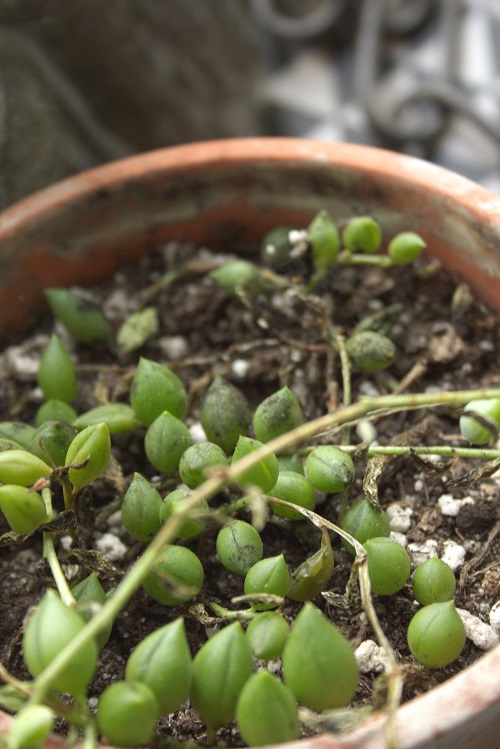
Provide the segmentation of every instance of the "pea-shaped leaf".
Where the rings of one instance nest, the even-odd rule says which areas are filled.
[[[257,408],[253,418],[253,427],[256,438],[262,442],[267,442],[291,430],[304,422],[304,416],[299,401],[293,392],[288,387],[284,387],[266,398]]]
[[[356,333],[346,341],[346,351],[353,367],[359,371],[367,373],[379,371],[385,369],[390,366],[394,359],[396,354],[396,348],[390,339],[385,336],[373,331],[364,331]]]
[[[92,573],[71,589],[71,591],[77,603],[76,611],[82,618],[86,622],[90,621],[106,602],[107,598],[106,594],[95,572]],[[101,630],[95,638],[97,644],[100,650],[104,647],[108,640],[111,633],[112,623],[109,623],[105,629]]]
[[[184,453],[180,459],[179,468],[179,473],[182,480],[189,488],[193,489],[201,485],[207,477],[206,470],[218,466],[227,465],[228,460],[223,450],[219,446],[214,443],[208,442],[204,442],[190,446]]]
[[[23,654],[26,665],[32,676],[37,677],[55,658],[85,625],[83,620],[76,612],[65,605],[54,591],[49,589],[31,616],[26,627],[23,638]],[[92,639],[84,645],[67,665],[60,671],[51,684],[53,690],[68,693],[78,697],[83,695],[94,674],[97,662],[97,646]]]
[[[359,253],[357,252],[372,254],[377,252],[381,246],[382,238],[380,226],[371,216],[358,216],[349,220],[342,232],[342,240],[346,249],[353,253]]]
[[[294,471],[280,471],[277,482],[270,492],[271,496],[293,503],[309,510],[313,510],[316,504],[316,496],[314,488],[310,482],[302,475]],[[301,520],[305,517],[297,511],[271,504],[272,511],[277,515],[292,520]]]
[[[253,526],[243,520],[229,520],[218,533],[216,544],[217,555],[224,567],[237,574],[246,575],[252,566],[262,558],[263,550],[263,544],[259,534]]]
[[[410,560],[404,547],[390,538],[376,537],[367,541],[363,544],[366,551],[368,568],[372,592],[375,595],[392,595],[402,588],[408,580],[410,575]]]
[[[273,452],[259,461],[253,466],[242,473],[234,482],[242,489],[249,485],[253,485],[257,486],[267,493],[271,492],[277,481],[279,473],[279,466],[277,458]],[[239,438],[232,457],[232,464],[263,447],[263,443],[249,437],[243,436]]]
[[[306,463],[306,475],[311,484],[320,491],[327,493],[338,493],[346,490],[350,485],[354,479],[355,474],[353,461],[349,455],[336,446],[324,445],[316,448],[307,456]]]
[[[31,451],[33,442],[32,441],[36,429],[32,426],[23,422],[11,421],[0,422],[0,438],[10,440],[16,443],[25,450]]]
[[[40,406],[36,413],[35,422],[37,428],[47,421],[56,420],[63,421],[71,424],[77,417],[77,412],[72,406],[59,399],[49,399]]]
[[[42,391],[45,399],[55,398],[69,403],[73,401],[76,396],[78,387],[76,373],[76,367],[67,350],[57,335],[53,334],[42,354],[37,375],[38,384]]]
[[[428,605],[432,603],[448,601],[453,598],[456,586],[456,581],[454,573],[450,566],[445,562],[437,557],[431,557],[418,566],[413,574],[412,585],[413,593],[417,601],[422,605]]]
[[[246,573],[244,584],[244,591],[246,595],[265,594],[275,595],[283,598],[286,596],[290,583],[290,579],[289,572],[283,554],[272,557],[268,557],[256,562]],[[252,605],[258,610],[262,610],[273,607],[265,604],[255,603]]]
[[[80,430],[92,425],[102,422],[106,424],[111,435],[130,431],[140,426],[140,422],[137,418],[132,408],[124,403],[115,402],[101,405],[93,408],[75,418],[72,423],[75,428]]]
[[[7,484],[17,484],[23,486],[29,486],[35,483],[38,479],[49,476],[52,472],[52,468],[43,460],[30,452],[22,449],[14,449],[12,450],[0,452],[0,482]]]
[[[158,470],[166,474],[172,473],[178,468],[180,460],[186,449],[192,445],[192,437],[187,427],[177,418],[167,411],[163,411],[147,429],[144,442],[146,455],[151,464]]]
[[[252,288],[259,278],[260,274],[259,268],[252,262],[242,259],[235,260],[226,262],[214,270],[209,274],[211,278],[217,282],[226,292],[230,296],[238,296],[238,290]]]
[[[452,601],[431,603],[418,611],[411,620],[408,629],[407,636],[409,648],[417,660],[428,668],[441,668],[454,661],[461,653],[466,641],[466,635],[464,625]]]
[[[194,598],[202,587],[204,576],[202,564],[196,555],[189,549],[181,546],[171,545],[166,545],[149,573],[143,581],[143,587],[147,594],[160,603],[170,606],[186,603]]]
[[[162,715],[167,715],[177,709],[189,696],[192,679],[192,658],[186,635],[183,618],[180,617],[150,634],[133,650],[126,667],[126,681],[145,683],[153,692],[157,700]]]
[[[267,265],[277,270],[282,269],[286,269],[294,261],[293,252],[295,248],[294,244],[290,240],[290,233],[295,227],[281,226],[273,229],[266,233],[262,241],[260,250],[262,261]]]
[[[404,265],[412,262],[419,257],[422,251],[426,248],[426,243],[420,235],[414,232],[408,231],[397,234],[389,243],[388,248],[388,254],[394,263]]]
[[[77,434],[71,443],[66,456],[66,465],[76,465],[84,463],[82,467],[69,468],[69,477],[75,492],[101,475],[108,468],[111,452],[111,446],[109,429],[105,423],[101,422],[87,427]]]
[[[293,471],[302,475],[305,475],[303,462],[301,456],[297,453],[290,453],[288,454],[281,454],[276,457],[278,457],[279,469],[280,473],[286,471]]]
[[[157,308],[152,307],[148,307],[132,314],[124,321],[117,332],[116,341],[119,354],[123,356],[143,346],[152,336],[157,334],[159,329],[159,320]]]
[[[43,705],[32,704],[23,708],[16,716],[9,729],[8,738],[8,744],[9,749],[38,749],[49,735],[52,729],[55,717],[51,709]]]
[[[167,367],[157,362],[141,357],[131,385],[130,400],[131,406],[140,422],[146,426],[150,426],[156,418],[166,411],[181,420],[185,417],[187,410],[188,398],[186,390],[181,380]]]
[[[255,657],[264,660],[272,660],[280,657],[283,651],[284,646],[290,631],[288,623],[282,616],[275,612],[269,611],[265,611],[257,616],[249,622],[245,634]]]
[[[134,539],[146,543],[152,539],[159,529],[161,525],[159,514],[162,504],[162,499],[158,491],[140,474],[136,472],[129,487],[124,495],[121,508],[121,516],[124,527]]]
[[[66,455],[70,445],[77,433],[75,428],[65,421],[57,420],[50,420],[43,423],[36,431],[33,437],[33,441],[32,452],[45,461],[49,459],[57,466],[61,466],[65,464]]]
[[[169,493],[163,500],[159,512],[159,518],[162,525],[167,522],[171,516],[182,503],[186,499],[190,496],[191,492],[188,489],[180,488]],[[179,538],[190,538],[197,535],[205,528],[205,522],[193,518],[185,520],[175,534]],[[209,508],[206,500],[202,500],[197,505],[195,512],[207,513]]]
[[[471,401],[465,406],[464,411],[459,421],[460,429],[461,433],[471,444],[478,445],[488,444],[497,438],[500,430],[500,399],[482,399]]]
[[[350,644],[342,634],[313,603],[306,603],[297,617],[285,645],[282,658],[282,665],[284,680],[300,703],[318,712],[329,709],[347,706],[353,697],[357,687],[359,676],[356,660]]]
[[[307,559],[292,573],[290,585],[287,596],[291,599],[297,601],[307,601],[313,599],[325,589],[333,573],[334,565],[334,557],[333,552],[328,534],[324,532],[322,538],[320,549]]]
[[[203,645],[196,655],[193,662],[193,679],[191,693],[191,703],[207,726],[212,730],[229,723],[234,719],[238,698],[245,683],[253,671],[253,659],[250,647],[239,622],[235,622],[222,629]]]
[[[46,507],[40,494],[22,486],[9,484],[0,486],[0,509],[5,516],[11,529],[18,534],[25,534],[30,533],[35,530],[47,520]]]
[[[206,392],[200,410],[200,421],[208,440],[218,445],[227,455],[233,450],[240,436],[246,434],[251,424],[251,414],[248,402],[244,395],[233,385],[217,375]]]
[[[44,290],[46,297],[53,314],[58,319],[77,341],[88,344],[97,343],[109,343],[112,338],[111,326],[99,308],[80,293],[72,290],[61,288],[52,288]]]
[[[312,252],[314,266],[319,269],[329,268],[334,264],[340,245],[339,235],[337,229],[326,212],[322,210],[315,217],[308,228],[308,237]]]
[[[292,741],[298,738],[300,734],[300,726],[297,703],[290,689],[275,676],[267,671],[263,670],[252,675],[244,685],[237,704],[236,713],[237,727],[242,737],[249,746],[257,746],[272,745]]]
[[[155,725],[160,715],[158,703],[151,689],[141,682],[117,681],[106,688],[100,696],[97,712],[97,725],[99,730],[110,744],[122,747],[138,747],[150,743],[153,736]]]
[[[342,519],[342,528],[362,544],[370,538],[383,536],[387,538],[390,534],[390,526],[389,519],[386,512],[381,508],[374,507],[366,498],[350,507]],[[355,555],[354,547],[342,538],[342,543],[351,554]]]

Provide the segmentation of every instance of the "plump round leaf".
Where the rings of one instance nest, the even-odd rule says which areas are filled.
[[[25,629],[22,646],[25,663],[32,676],[37,677],[55,658],[61,651],[85,626],[83,619],[75,611],[64,604],[53,590],[49,588],[31,616]],[[69,693],[74,696],[81,697],[93,677],[97,663],[98,650],[95,642],[91,640],[86,643],[66,666],[60,671],[51,684],[53,690]]]
[[[108,466],[111,454],[111,445],[109,429],[105,423],[101,422],[87,427],[77,434],[69,446],[65,461],[66,465],[76,465],[86,462],[81,468],[70,468],[68,474],[75,491],[88,484],[101,475]]]
[[[161,494],[140,474],[136,472],[123,498],[121,509],[121,515],[123,524],[128,533],[135,539],[144,543],[149,542],[156,534],[161,526],[159,514],[162,504]]]
[[[453,598],[456,586],[456,581],[454,573],[450,566],[445,562],[437,557],[431,557],[418,566],[414,573],[412,581],[412,587],[415,598],[421,605],[428,605],[432,603],[448,601]]]
[[[367,498],[364,499],[350,507],[344,516],[341,524],[343,529],[356,539],[359,543],[364,544],[368,539],[376,537],[389,537],[390,533],[390,526],[389,519],[386,512],[381,508],[376,508],[369,502]],[[351,554],[355,555],[355,551],[354,547],[342,538],[342,543]]]
[[[218,283],[226,292],[230,296],[237,297],[239,289],[251,289],[254,283],[258,281],[260,274],[259,268],[252,262],[242,259],[239,259],[226,262],[214,270],[209,273],[210,277]]]
[[[354,479],[354,465],[350,456],[339,448],[334,446],[325,445],[317,447],[307,456],[306,463],[306,475],[311,484],[320,491],[327,493],[338,493],[347,489]]]
[[[246,631],[246,637],[250,644],[253,653],[255,657],[263,660],[271,660],[281,657],[284,646],[290,631],[288,623],[282,616],[275,612],[271,611],[264,611],[249,622]]]
[[[334,263],[340,247],[340,241],[338,231],[326,211],[320,211],[315,217],[308,227],[308,237],[312,252],[314,266],[319,269],[323,269],[331,267]]]
[[[300,725],[297,704],[291,690],[276,677],[267,671],[263,670],[252,675],[244,685],[237,704],[236,713],[236,720],[238,729],[245,742],[250,746],[259,746],[272,745],[295,740],[300,736]]]
[[[124,403],[115,402],[101,405],[93,408],[78,416],[72,423],[75,428],[80,430],[97,423],[104,422],[108,427],[110,434],[117,434],[133,430],[140,426],[140,423],[131,407]]]
[[[488,444],[497,438],[500,430],[500,399],[482,399],[471,401],[465,406],[464,411],[459,421],[460,429],[461,433],[471,444],[478,445]]]
[[[413,262],[421,253],[426,248],[426,243],[421,236],[414,232],[409,231],[402,232],[395,236],[390,242],[388,246],[388,254],[394,263],[403,265]]]
[[[244,584],[244,591],[246,595],[253,594],[269,594],[279,596],[283,598],[286,596],[290,583],[290,579],[289,572],[283,554],[262,559],[253,564],[246,574]],[[255,603],[252,605],[258,610],[262,610],[273,607],[267,604]]]
[[[32,451],[41,459],[46,462],[50,460],[57,466],[64,465],[68,449],[77,432],[75,428],[67,422],[59,420],[50,420],[43,423],[36,431],[33,437],[33,442]]]
[[[37,375],[38,384],[41,389],[46,400],[56,398],[70,404],[76,396],[78,388],[75,365],[65,347],[57,335],[53,334],[42,354]]]
[[[204,442],[190,446],[184,453],[180,459],[179,468],[179,473],[182,480],[189,488],[193,489],[199,486],[206,480],[207,476],[206,471],[211,468],[227,465],[228,460],[222,448],[214,443],[208,442]]]
[[[107,600],[106,594],[95,572],[93,572],[72,588],[71,591],[77,603],[76,611],[81,617],[86,622],[90,621],[100,610]],[[110,636],[112,628],[112,623],[109,623],[105,628],[101,630],[95,638],[97,644],[100,650],[104,647]]]
[[[379,371],[385,369],[390,366],[394,359],[396,354],[396,348],[390,339],[385,336],[373,331],[365,331],[356,333],[346,341],[346,351],[353,367],[359,371],[367,373]]]
[[[276,270],[286,269],[294,259],[292,255],[294,249],[294,245],[290,240],[290,232],[293,231],[293,227],[281,226],[273,229],[266,233],[261,243],[261,256],[263,263],[271,267]]]
[[[283,678],[299,702],[313,710],[320,712],[324,710],[343,707],[349,704],[356,690],[359,677],[358,667],[351,645],[338,629],[330,622],[318,608],[311,603],[306,603],[297,617],[285,645],[282,658]]]
[[[256,439],[262,442],[267,442],[291,430],[304,422],[304,416],[299,401],[293,392],[288,387],[284,387],[268,397],[257,407],[253,419],[253,427]]]
[[[14,442],[25,450],[31,451],[33,444],[33,437],[36,431],[34,427],[23,422],[11,421],[0,422],[0,438],[9,440]]]
[[[9,749],[38,749],[49,735],[54,724],[55,716],[51,709],[43,705],[32,704],[25,707],[21,710],[17,714],[9,729],[6,745]]]
[[[272,490],[276,483],[279,475],[279,466],[277,458],[273,452],[265,457],[260,459],[256,464],[242,473],[235,481],[236,485],[243,489],[247,486],[252,484],[261,488],[264,492],[268,493]],[[232,464],[234,464],[239,460],[255,452],[263,447],[263,443],[255,439],[243,436],[239,438],[232,457]]]
[[[262,558],[263,552],[263,543],[257,530],[247,522],[240,520],[229,520],[218,533],[216,543],[217,554],[220,561],[229,571],[245,576],[252,566]]]
[[[251,414],[248,402],[244,395],[233,385],[217,375],[206,392],[200,408],[200,421],[208,440],[218,445],[227,455],[233,450],[240,436],[246,434],[251,424]]]
[[[204,573],[202,565],[198,557],[189,548],[173,545],[166,545],[143,582],[143,587],[147,594],[160,603],[170,606],[186,603],[195,597],[203,585]]]
[[[303,462],[301,456],[297,453],[285,453],[277,456],[279,465],[279,472],[289,471],[293,471],[302,475],[306,475],[305,474]]]
[[[357,252],[372,254],[377,252],[381,246],[382,238],[381,230],[379,224],[370,216],[358,216],[349,220],[342,233],[342,240],[346,249],[353,253],[359,253]]]
[[[144,683],[151,689],[157,700],[161,715],[168,715],[179,707],[189,696],[192,679],[192,661],[190,648],[187,640],[183,618],[179,617],[173,621],[148,635],[133,651],[127,662],[125,675],[127,681]]]
[[[163,500],[159,512],[159,518],[162,525],[166,523],[171,516],[182,503],[186,499],[190,496],[191,492],[188,489],[180,488],[169,493]],[[186,519],[176,532],[176,538],[190,538],[199,534],[205,528],[205,522],[194,519]],[[195,512],[207,513],[209,508],[206,500],[202,500],[197,505]]]
[[[423,665],[429,668],[441,668],[456,660],[462,651],[466,640],[466,635],[463,623],[452,601],[432,603],[417,611],[411,620],[408,629],[407,636],[409,648],[416,659]]]
[[[316,496],[314,488],[305,476],[293,471],[280,471],[277,482],[270,492],[271,496],[293,503],[309,510],[313,510],[316,504]],[[292,520],[301,520],[305,518],[297,511],[271,504],[271,510],[277,515]]]
[[[117,681],[105,688],[99,700],[97,712],[97,720],[98,730],[110,744],[122,747],[137,747],[150,744],[156,723],[160,715],[158,703],[151,689],[141,682]]]
[[[405,548],[392,539],[383,537],[375,537],[363,543],[367,556],[367,561],[372,593],[376,595],[392,595],[402,588],[408,580],[410,575],[410,560]]]
[[[22,449],[11,450],[0,452],[0,482],[7,484],[17,484],[21,486],[29,486],[35,483],[38,479],[50,476],[52,469],[45,461],[30,452]]]
[[[112,328],[100,309],[92,302],[77,291],[61,288],[51,288],[45,290],[45,295],[54,316],[58,319],[77,341],[88,344],[97,343],[109,343],[112,339]]]
[[[130,401],[132,408],[140,422],[148,427],[166,410],[175,417],[181,420],[185,417],[187,412],[188,398],[186,390],[181,380],[167,367],[157,362],[141,357],[131,386]]]
[[[235,622],[222,629],[204,644],[195,657],[193,663],[193,679],[191,693],[191,703],[202,719],[212,730],[231,722],[235,718],[236,705],[243,686],[253,671],[253,659],[251,649],[239,622]]]
[[[36,414],[35,421],[36,427],[40,427],[45,421],[57,420],[66,422],[70,424],[77,418],[77,413],[72,406],[59,399],[49,399],[39,407]]]
[[[6,518],[12,531],[22,535],[29,533],[35,530],[47,520],[47,516],[45,504],[40,494],[22,486],[9,484],[5,484],[0,487],[0,509]]]
[[[145,437],[145,452],[150,463],[158,470],[166,474],[172,473],[178,468],[181,457],[187,448],[191,446],[193,442],[190,432],[183,422],[167,411],[163,411],[148,428]]]

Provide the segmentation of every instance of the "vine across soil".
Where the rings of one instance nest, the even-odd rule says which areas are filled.
[[[105,401],[128,401],[130,384],[140,355],[164,363],[184,382],[189,394],[188,424],[193,435],[199,434],[199,406],[207,387],[218,374],[239,387],[254,409],[265,397],[286,385],[297,395],[307,420],[338,409],[343,399],[340,357],[323,336],[325,314],[341,332],[350,332],[366,315],[385,312],[395,320],[390,334],[398,352],[390,368],[371,374],[352,373],[352,397],[399,392],[432,392],[500,387],[500,327],[497,315],[469,295],[469,290],[424,256],[410,267],[339,266],[320,283],[309,299],[289,288],[242,298],[230,297],[207,273],[222,260],[217,250],[172,243],[150,254],[138,267],[124,268],[108,283],[85,291],[105,312],[115,328],[144,304],[144,289],[155,290],[146,303],[157,310],[160,330],[135,351],[118,356],[105,348],[76,347],[60,326],[56,328],[77,363],[79,390],[75,405],[79,414]],[[470,476],[480,461],[402,456],[385,458],[377,481],[380,503],[389,513],[398,540],[406,546],[414,567],[429,555],[438,555],[450,563],[457,577],[455,604],[486,625],[500,590],[498,493],[500,474]],[[124,530],[119,513],[120,500],[137,470],[165,494],[179,485],[179,478],[160,476],[143,454],[144,429],[113,436],[113,462],[106,474],[80,493],[76,507],[77,522],[56,536],[57,552],[71,586],[95,570],[106,592],[115,587],[143,549]],[[193,655],[224,622],[210,607],[211,601],[236,610],[230,600],[243,593],[242,578],[222,568],[215,551],[216,526],[210,524],[200,536],[182,541],[203,559],[206,580],[196,601],[174,608],[161,605],[139,590],[116,620],[90,691],[91,706],[107,684],[122,677],[131,650],[149,633],[183,613]],[[0,549],[0,661],[18,678],[29,679],[21,653],[22,622],[30,607],[39,602],[45,587],[54,585],[41,553],[41,541],[34,536],[21,544]],[[440,408],[393,413],[358,425],[351,437],[360,447],[354,455],[356,478],[349,490],[348,505],[362,499],[367,458],[363,443],[467,446],[458,429],[458,413]],[[32,422],[43,397],[36,387],[36,367],[55,322],[45,310],[38,328],[0,355],[0,419]],[[395,596],[373,598],[380,624],[406,671],[403,701],[426,691],[472,663],[484,650],[469,639],[460,657],[447,667],[430,671],[419,665],[409,652],[405,632],[417,607],[409,583]],[[328,585],[329,596],[313,600],[356,647],[375,636],[361,607],[341,606],[353,559],[332,533],[336,568]],[[266,557],[283,553],[291,571],[318,549],[321,534],[307,521],[289,522],[272,515],[262,532]],[[205,727],[188,703],[159,722],[159,735],[169,740],[205,742]],[[380,664],[375,656],[372,666],[365,664],[353,706],[382,706],[385,693]],[[338,523],[340,498],[320,495],[316,511],[331,522]],[[343,722],[319,723],[305,714],[304,733],[346,728]],[[235,728],[221,728],[218,740],[230,745],[243,744]],[[286,599],[282,612],[292,620],[302,605]],[[226,503],[237,497],[227,488],[213,502]],[[170,273],[170,283],[162,288],[157,282]],[[280,661],[272,661],[268,668],[279,673]],[[251,515],[243,510],[238,516],[251,521]]]

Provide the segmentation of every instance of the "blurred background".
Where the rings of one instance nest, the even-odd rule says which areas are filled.
[[[0,0],[0,208],[64,177],[117,158],[153,148],[208,139],[260,135],[284,135],[376,145],[422,157],[467,176],[500,194],[500,0],[104,0]]]

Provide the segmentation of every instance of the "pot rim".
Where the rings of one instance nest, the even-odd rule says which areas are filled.
[[[36,224],[49,210],[61,211],[99,190],[113,190],[118,185],[137,183],[151,178],[151,174],[174,176],[200,170],[212,170],[234,163],[242,165],[259,162],[267,165],[292,163],[307,166],[335,164],[339,168],[399,181],[422,190],[431,190],[500,237],[500,198],[464,177],[417,158],[374,147],[347,143],[328,143],[297,138],[266,137],[209,141],[165,148],[129,157],[94,168],[41,190],[11,206],[0,214],[0,245],[21,233],[26,224]],[[500,714],[500,644],[460,673],[428,692],[405,704],[398,710],[397,723],[401,749],[423,747],[452,729],[455,743],[439,743],[439,747],[467,746],[459,741],[463,724],[479,711],[497,718]],[[319,749],[383,749],[385,742],[383,735],[384,715],[374,715],[359,728],[340,737],[327,734],[285,745],[288,749],[309,747]],[[0,732],[10,721],[9,715],[0,712]],[[486,299],[500,310],[500,295]]]

